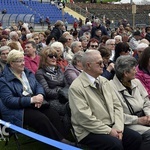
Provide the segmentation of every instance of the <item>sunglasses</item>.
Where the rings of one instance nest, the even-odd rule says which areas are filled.
[[[98,45],[90,45],[90,47],[94,48],[98,48]]]
[[[57,54],[49,54],[48,56],[49,58],[53,58],[53,57],[57,58]]]

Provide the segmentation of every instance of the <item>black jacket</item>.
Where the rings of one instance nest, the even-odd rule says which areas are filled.
[[[66,86],[66,84],[64,76],[60,69],[60,68],[55,69],[54,71],[48,68],[43,68],[45,69],[40,69],[36,72],[35,76],[36,78],[43,87],[45,91],[46,99],[50,101],[51,100],[58,99],[58,91],[62,88]]]
[[[51,32],[51,36],[55,36],[57,41],[58,41],[60,37],[61,37],[63,32],[57,27],[54,27],[52,31]]]

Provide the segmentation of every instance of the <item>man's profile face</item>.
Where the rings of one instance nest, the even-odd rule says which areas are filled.
[[[103,60],[100,54],[99,55],[95,54],[93,56],[93,59],[94,57],[93,61],[90,62],[89,67],[90,72],[92,73],[94,77],[97,77],[103,73],[103,69],[104,65],[103,64]]]
[[[0,55],[0,59],[5,62],[7,61],[7,57],[9,52],[9,50],[3,50]]]

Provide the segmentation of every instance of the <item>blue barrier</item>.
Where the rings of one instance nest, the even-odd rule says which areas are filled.
[[[81,149],[65,144],[51,139],[38,134],[32,132],[27,130],[14,125],[4,121],[0,119],[0,124],[1,124],[7,127],[8,128],[10,128],[16,131],[32,138],[44,143],[55,147],[63,150],[81,150]]]

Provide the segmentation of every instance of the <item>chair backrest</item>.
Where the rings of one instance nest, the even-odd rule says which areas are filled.
[[[71,110],[69,104],[69,102],[67,102],[66,105],[66,111],[67,115],[66,113],[67,117],[67,121],[68,127],[75,141],[77,147],[78,144],[78,141],[74,132],[74,128],[72,127],[71,118]]]

